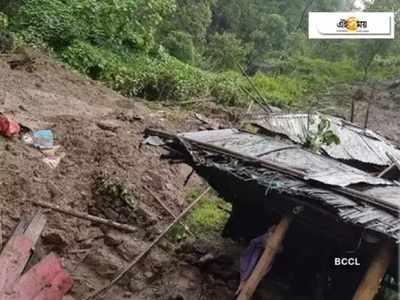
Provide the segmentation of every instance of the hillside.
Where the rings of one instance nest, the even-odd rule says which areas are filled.
[[[0,137],[0,171],[3,239],[7,239],[20,217],[26,214],[31,216],[37,209],[31,201],[43,201],[127,223],[126,215],[111,203],[109,208],[101,205],[117,189],[123,189],[133,200],[138,209],[129,214],[138,230],[135,234],[126,234],[82,220],[48,211],[49,222],[42,237],[42,243],[37,250],[36,258],[53,250],[62,257],[68,270],[76,281],[70,299],[80,299],[112,278],[119,269],[141,251],[172,219],[143,187],[149,187],[177,215],[186,207],[185,191],[201,188],[201,180],[194,176],[185,188],[183,183],[192,170],[184,164],[173,165],[159,159],[161,153],[158,147],[142,145],[144,129],[149,126],[172,131],[202,128],[202,124],[189,113],[181,112],[178,120],[176,111],[148,109],[142,102],[125,98],[95,82],[84,79],[64,66],[42,56],[36,56],[29,68],[25,64],[12,71],[8,62],[18,60],[19,55],[2,57],[0,65],[1,112],[33,130],[49,128],[55,132],[56,144],[63,146],[66,155],[54,171],[42,162],[43,154],[19,140]],[[202,274],[199,269],[178,258],[174,253],[175,245],[165,241],[151,253],[149,258],[131,272],[131,280],[115,288],[113,299],[166,299],[165,294],[174,299],[174,287],[179,286],[179,291],[186,299],[193,299],[193,294],[203,293],[208,281],[206,274]],[[214,287],[205,289],[213,297],[219,298],[230,293],[227,287]],[[112,195],[115,202],[123,195],[117,193]],[[203,255],[209,250],[203,245],[204,250],[196,255]]]

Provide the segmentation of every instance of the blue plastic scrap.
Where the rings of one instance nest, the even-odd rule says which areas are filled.
[[[34,147],[41,149],[52,149],[54,146],[54,136],[52,130],[41,130],[33,132],[33,143]]]

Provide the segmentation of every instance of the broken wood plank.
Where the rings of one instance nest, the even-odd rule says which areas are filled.
[[[162,200],[149,188],[147,186],[143,186],[144,189],[160,204],[174,219],[177,217]],[[182,222],[179,222],[180,225],[183,226],[183,227],[188,234],[193,237],[195,236],[190,230],[188,226]]]
[[[282,219],[276,227],[272,234],[269,238],[266,245],[265,249],[254,270],[250,277],[245,283],[239,295],[238,300],[249,300],[253,295],[259,283],[263,279],[270,269],[273,262],[274,258],[277,253],[288,230],[293,219],[293,215],[288,215]]]
[[[111,288],[115,284],[121,280],[136,264],[143,259],[158,242],[170,231],[170,229],[180,222],[181,219],[186,216],[189,211],[209,192],[211,188],[209,187],[197,198],[178,216],[175,219],[152,243],[139,255],[130,263],[129,263],[127,267],[114,278],[110,283],[99,289],[84,299],[84,300],[88,300],[93,299],[98,296],[102,294]]]
[[[31,201],[34,205],[46,208],[78,218],[83,219],[90,221],[94,223],[105,225],[121,230],[129,232],[135,232],[138,230],[135,227],[125,224],[118,223],[111,220],[102,218],[95,216],[83,213],[66,208],[53,204],[47,203],[48,202],[36,201]]]
[[[14,230],[12,235],[9,241],[1,253],[0,260],[0,266],[2,266],[0,273],[0,291],[9,289],[14,282],[19,278],[26,266],[33,252],[33,250],[43,230],[46,223],[46,217],[39,212],[37,212],[30,222],[27,217],[23,216]]]
[[[379,289],[382,280],[392,259],[394,252],[394,245],[392,241],[388,240],[384,241],[381,247],[376,255],[373,259],[352,300],[373,300]]]
[[[22,273],[31,255],[31,250],[33,245],[32,240],[28,237],[24,235],[17,235],[9,240],[2,252],[0,259],[0,291],[7,291],[20,276]]]
[[[37,212],[28,225],[24,232],[24,235],[28,236],[31,240],[33,245],[32,247],[32,251],[33,249],[37,243],[40,237],[40,236],[44,229],[47,222],[46,218],[41,212]]]

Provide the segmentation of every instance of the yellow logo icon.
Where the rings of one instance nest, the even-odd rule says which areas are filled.
[[[367,21],[360,21],[355,17],[350,17],[346,19],[341,19],[337,25],[338,28],[345,29],[349,32],[353,33],[361,30],[366,30],[367,28]]]
[[[359,26],[359,22],[357,18],[355,17],[349,17],[345,22],[345,26],[347,30],[351,32],[355,32],[357,31]]]

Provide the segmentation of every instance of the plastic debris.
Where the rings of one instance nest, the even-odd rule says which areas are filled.
[[[144,140],[143,143],[144,144],[155,146],[158,146],[165,145],[165,141],[159,137],[157,136],[150,136]]]
[[[52,169],[53,169],[57,168],[60,163],[62,159],[63,158],[65,157],[65,153],[61,153],[60,155],[56,156],[48,156],[42,159],[42,161]]]
[[[19,133],[21,128],[20,129],[20,125],[18,123],[3,115],[0,115],[0,134],[4,135],[2,136],[10,137]]]
[[[22,140],[25,144],[32,145],[33,145],[33,137],[31,133],[27,133],[22,136]]]
[[[50,168],[53,169],[57,168],[61,161],[66,155],[61,145],[54,145],[54,136],[52,130],[39,130],[23,135],[22,140],[24,143],[32,146],[40,150],[44,156],[41,160]]]
[[[33,132],[33,146],[40,149],[52,149],[54,146],[54,136],[52,131],[50,130],[41,130]]]

